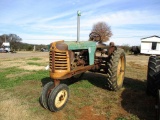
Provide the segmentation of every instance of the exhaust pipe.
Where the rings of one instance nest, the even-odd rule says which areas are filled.
[[[80,34],[80,21],[81,11],[78,10],[77,13],[77,42],[79,42]]]

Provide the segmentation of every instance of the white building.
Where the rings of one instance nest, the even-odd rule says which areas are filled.
[[[152,36],[144,38],[141,39],[141,53],[144,54],[160,54],[160,37],[155,35],[153,36]]]

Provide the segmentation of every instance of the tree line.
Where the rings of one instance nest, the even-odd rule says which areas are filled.
[[[31,51],[35,48],[33,47],[36,46],[36,51],[40,51],[42,47],[43,48],[46,48],[47,50],[48,46],[44,45],[37,45],[25,43],[22,42],[22,37],[21,39],[18,35],[14,34],[2,34],[4,35],[0,35],[0,46],[1,46],[3,42],[9,42],[10,44],[11,50],[14,51],[21,51],[22,50]]]

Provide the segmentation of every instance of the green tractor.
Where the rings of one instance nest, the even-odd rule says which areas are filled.
[[[120,48],[118,48],[112,44],[111,44],[109,48],[105,45],[97,42],[101,39],[101,37],[98,33],[92,32],[89,36],[92,41],[68,41],[63,41],[54,42],[50,44],[49,61],[49,66],[50,78],[54,81],[52,82],[48,82],[48,83],[44,85],[41,96],[40,97],[40,102],[43,107],[50,110],[55,112],[61,110],[66,104],[68,100],[69,96],[69,89],[67,85],[63,84],[59,81],[65,80],[68,78],[72,78],[77,79],[82,76],[82,74],[88,71],[104,75],[106,79],[108,88],[113,91],[117,91],[118,90],[122,87],[125,73],[126,60],[124,50]]]

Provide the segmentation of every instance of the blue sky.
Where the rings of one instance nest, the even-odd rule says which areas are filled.
[[[154,35],[160,36],[160,0],[0,0],[0,35],[5,34],[16,34],[22,38],[22,42],[28,43],[39,44],[48,44],[54,41],[59,40],[76,40],[77,36],[77,10],[82,11],[81,22],[80,41],[88,40],[88,36],[91,31],[93,24],[102,21],[106,22],[111,28],[113,36],[109,39],[119,45],[125,45],[123,44],[134,45],[140,45],[140,39],[146,37]]]

